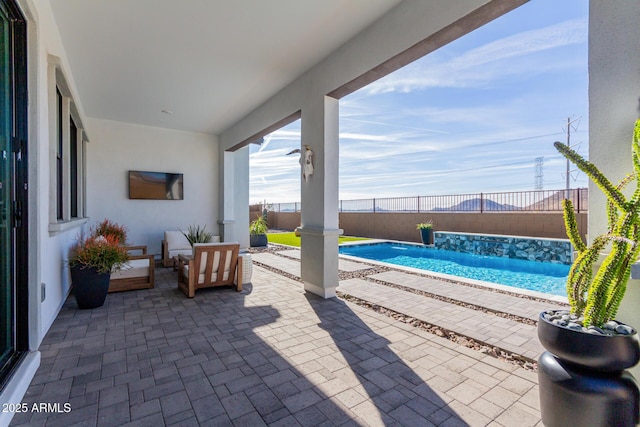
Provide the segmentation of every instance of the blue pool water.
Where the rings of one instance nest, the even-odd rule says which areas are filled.
[[[406,245],[390,243],[379,243],[363,245],[346,245],[340,247],[339,252],[343,254],[446,274],[489,282],[556,295],[566,296],[565,285],[570,266],[566,265],[470,254],[411,245]]]

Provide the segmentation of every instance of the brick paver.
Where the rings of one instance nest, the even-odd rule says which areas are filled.
[[[394,270],[369,276],[371,278],[449,298],[465,303],[477,305],[499,312],[512,314],[537,321],[539,314],[545,310],[563,307],[550,301],[543,302],[470,286],[461,286],[453,283]]]
[[[394,311],[408,315],[431,324],[456,332],[474,339],[535,360],[544,350],[537,338],[536,327],[500,317],[480,311],[449,303],[360,279],[341,280],[338,291],[366,300]]]
[[[255,265],[252,282],[239,293],[227,288],[198,291],[193,299],[186,298],[176,287],[174,270],[157,268],[155,289],[110,294],[104,307],[92,310],[78,310],[72,297],[66,302],[40,347],[42,363],[24,399],[25,403],[61,401],[71,403],[71,413],[23,413],[15,415],[11,426],[30,425],[252,425],[486,425],[499,426],[540,425],[536,374],[454,343],[365,308],[337,299],[326,300],[305,293],[301,283]],[[281,267],[293,270],[297,261],[272,254],[256,254],[261,259],[269,258]],[[407,303],[406,307],[416,311],[418,306]]]
[[[364,270],[372,267],[372,265],[367,264],[360,262],[354,262],[340,257],[339,262],[339,271],[355,271]],[[278,255],[282,255],[287,257],[294,258],[300,260],[301,254],[300,250],[296,249],[292,249],[290,250],[286,250],[278,251]]]

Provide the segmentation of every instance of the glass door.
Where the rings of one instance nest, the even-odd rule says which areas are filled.
[[[0,366],[5,366],[14,350],[12,332],[14,325],[12,264],[11,260],[13,251],[11,223],[10,219],[12,198],[11,191],[13,185],[12,174],[12,149],[11,145],[12,133],[12,117],[11,52],[9,48],[11,44],[11,29],[10,20],[6,8],[2,7],[0,11],[0,162]]]
[[[14,0],[0,0],[0,390],[16,365],[28,349],[28,250],[27,246],[28,236],[26,216],[27,196],[27,174],[26,137],[27,133],[26,30],[25,22]]]

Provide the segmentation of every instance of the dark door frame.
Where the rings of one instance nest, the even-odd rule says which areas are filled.
[[[0,390],[4,388],[11,375],[29,350],[28,279],[29,264],[28,259],[28,167],[27,156],[28,124],[27,57],[27,34],[26,21],[15,0],[0,0],[0,6],[8,16],[10,29],[9,42],[10,74],[5,77],[10,79],[12,116],[11,125],[11,211],[9,216],[11,223],[11,281],[14,312],[12,314],[13,330],[13,351],[10,356],[0,368]]]

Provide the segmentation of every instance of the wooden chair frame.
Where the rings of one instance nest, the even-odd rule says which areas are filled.
[[[189,257],[182,255],[178,255],[178,286],[189,298],[193,298],[197,289],[212,287],[235,285],[237,292],[242,291],[242,261],[239,255],[240,246],[236,243],[212,243],[210,244],[194,245],[194,250],[193,257]],[[204,280],[198,284],[199,273],[202,268],[202,262],[203,254],[206,254],[206,263],[204,267]],[[215,256],[216,254],[220,254],[216,272],[216,279],[212,281]],[[225,280],[224,275],[228,255],[231,257],[228,276]],[[185,276],[184,272],[185,266],[188,266],[188,277]]]
[[[169,267],[173,267],[174,271],[177,267],[177,256],[169,257],[169,250],[168,243],[164,238],[161,242],[161,260],[163,267],[167,268]]]
[[[175,269],[175,261],[173,258],[169,258],[168,253],[168,245],[167,241],[163,239],[162,241],[161,239],[161,257],[162,265],[165,267],[174,267]]]
[[[153,255],[147,255],[147,246],[127,246],[128,251],[141,251],[141,255],[130,255],[130,260],[147,259],[149,263],[149,274],[146,276],[142,276],[111,279],[109,284],[108,293],[142,289],[150,289],[154,287],[155,273],[155,260]]]

